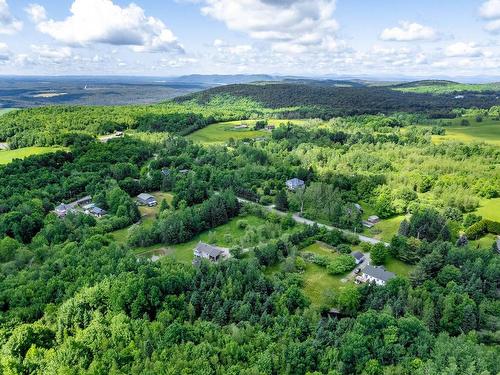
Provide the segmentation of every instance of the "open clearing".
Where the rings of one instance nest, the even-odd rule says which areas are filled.
[[[303,275],[304,279],[304,284],[303,291],[310,300],[312,306],[317,308],[331,305],[331,301],[333,292],[346,284],[341,281],[347,274],[333,276],[329,274],[325,268],[318,265],[307,262],[306,265],[306,269]],[[337,253],[334,251],[319,243],[315,243],[303,249],[301,252],[310,252],[318,255],[325,256],[332,259],[337,257]]]
[[[485,219],[496,221],[500,221],[500,198],[495,198],[493,199],[485,199],[480,202],[480,207],[476,210],[476,214],[481,216]]]
[[[214,143],[223,143],[228,141],[232,138],[236,140],[240,140],[246,138],[250,139],[260,137],[268,137],[271,132],[264,130],[257,130],[259,131],[252,130],[255,123],[255,121],[233,121],[231,122],[224,122],[210,125],[194,132],[187,136],[187,138],[195,142],[207,144]],[[245,129],[235,129],[235,127],[242,124],[245,124],[249,127]]]
[[[111,233],[116,242],[123,244],[127,242],[129,231],[131,228],[138,225],[143,226],[148,226],[152,225],[158,213],[161,201],[164,199],[171,205],[173,197],[172,193],[162,192],[154,192],[149,194],[153,195],[156,199],[158,203],[155,207],[140,206],[139,210],[141,214],[141,222],[128,227],[123,229],[117,230]]]
[[[158,255],[158,251],[163,248],[166,248],[163,255],[167,255],[182,263],[191,264],[193,257],[193,249],[199,241],[210,243],[222,247],[228,248],[239,243],[239,239],[244,235],[245,229],[238,228],[238,220],[245,220],[250,228],[264,224],[266,220],[253,216],[238,216],[227,223],[216,228],[202,233],[198,235],[188,242],[169,246],[161,245],[157,245],[147,248],[138,248],[133,251],[140,256],[150,257],[154,255]]]
[[[432,136],[432,141],[438,144],[447,141],[457,141],[465,143],[479,142],[483,142],[495,145],[500,146],[500,121],[489,118],[484,118],[482,122],[478,122],[473,118],[468,117],[466,118],[458,118],[453,120],[453,125],[449,127],[444,127],[446,133],[444,136],[436,135]],[[470,126],[461,126],[460,123],[463,119],[466,119],[470,122]]]
[[[38,155],[55,152],[66,149],[63,147],[28,147],[24,148],[10,150],[6,150],[0,151],[0,165],[7,164],[11,162],[15,159],[22,159],[34,155]]]
[[[401,222],[405,219],[405,215],[399,215],[386,219],[382,219],[376,224],[371,228],[364,228],[363,233],[370,237],[387,242],[389,242],[394,235],[398,233],[399,227]],[[363,213],[362,217],[364,221],[370,216],[376,214],[374,209],[368,204],[364,202],[359,202],[363,209]]]

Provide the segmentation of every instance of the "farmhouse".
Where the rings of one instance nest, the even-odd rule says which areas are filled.
[[[69,205],[67,205],[63,203],[61,203],[61,204],[56,207],[55,206],[54,212],[55,212],[57,216],[62,217],[66,216],[67,214],[73,208]]]
[[[355,258],[356,264],[357,265],[361,264],[365,259],[364,254],[358,251],[356,251],[350,254]]]
[[[142,193],[137,196],[137,201],[140,205],[144,205],[150,207],[156,206],[157,205],[157,201],[155,197],[149,194],[146,193]]]
[[[305,186],[305,182],[302,180],[297,178],[293,178],[291,179],[286,181],[286,185],[288,189],[292,191],[296,190]]]
[[[161,173],[164,176],[169,176],[170,174],[170,169],[166,168],[162,168]]]
[[[225,253],[223,249],[212,245],[201,242],[199,242],[195,248],[194,253],[195,259],[198,258],[197,262],[201,259],[207,259],[213,262],[216,262],[225,257]]]
[[[387,281],[397,276],[393,273],[385,270],[384,266],[375,266],[367,265],[363,270],[362,275],[358,276],[356,279],[362,282],[376,283],[378,285],[385,285]]]

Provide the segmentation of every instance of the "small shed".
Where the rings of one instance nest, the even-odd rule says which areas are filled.
[[[357,251],[354,252],[350,254],[355,258],[356,264],[357,265],[361,264],[365,259],[364,253]]]

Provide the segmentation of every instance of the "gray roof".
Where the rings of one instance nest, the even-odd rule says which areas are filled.
[[[151,199],[156,200],[152,195],[146,193],[142,193],[138,195],[137,198],[143,201],[147,201]]]
[[[355,259],[360,260],[364,258],[364,254],[358,251],[356,251],[351,254]]]
[[[97,215],[105,215],[106,213],[107,212],[99,207],[95,206],[88,211],[91,213]]]
[[[296,187],[296,186],[300,186],[304,185],[304,181],[300,179],[296,178],[292,178],[292,179],[286,181],[287,185],[290,185]]]
[[[201,242],[199,242],[196,247],[195,250],[199,251],[201,253],[209,255],[211,257],[217,257],[223,253],[223,250],[215,246]]]
[[[383,281],[387,281],[397,276],[393,273],[385,270],[383,266],[374,266],[368,265],[363,269],[363,273],[367,275]]]

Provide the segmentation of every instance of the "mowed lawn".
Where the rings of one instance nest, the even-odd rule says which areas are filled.
[[[476,214],[481,216],[485,219],[487,219],[500,222],[500,198],[495,198],[493,199],[485,199],[480,201],[480,207],[476,210]]]
[[[476,122],[474,118],[467,117],[466,119],[470,122],[470,126],[461,126],[460,123],[464,118],[453,119],[453,126],[449,127],[444,127],[446,133],[444,136],[436,135],[431,137],[434,143],[441,143],[447,141],[459,141],[464,143],[483,142],[495,145],[500,146],[500,120],[494,120],[490,118],[484,118],[482,122]]]
[[[257,138],[258,137],[269,137],[271,132],[264,130],[260,130],[256,131],[252,129],[256,121],[232,121],[221,123],[213,124],[194,132],[186,137],[194,142],[207,144],[214,143],[223,143],[227,142],[232,138],[236,140]],[[241,124],[247,124],[249,127],[245,129],[236,129],[234,128]]]
[[[318,265],[307,262],[305,271],[303,275],[304,281],[304,285],[303,290],[306,296],[310,299],[312,307],[318,308],[331,305],[332,293],[347,284],[340,281],[347,275],[330,275],[325,268]],[[331,259],[335,258],[339,254],[318,242],[303,249],[302,252],[308,252],[327,257]]]
[[[414,268],[415,266],[403,262],[390,256],[389,257],[384,266],[386,270],[394,273],[398,276],[404,277],[408,277],[410,273]]]
[[[185,243],[173,245],[157,245],[147,248],[138,248],[133,251],[138,255],[148,257],[155,255],[165,255],[173,258],[182,263],[191,264],[193,257],[193,249],[199,241],[204,242],[211,243],[217,246],[229,248],[239,243],[239,239],[244,235],[245,229],[238,228],[238,221],[243,220],[247,222],[249,226],[258,226],[264,224],[266,220],[250,215],[248,216],[239,216],[231,220],[227,223],[218,227],[202,233],[196,236],[190,241]]]
[[[363,233],[368,236],[374,238],[387,242],[389,242],[394,235],[398,233],[399,227],[401,222],[405,219],[405,215],[399,215],[391,218],[385,219],[381,219],[379,223],[375,224],[373,228],[364,228]],[[362,217],[365,221],[370,215],[375,215],[374,209],[368,204],[364,202],[360,202],[363,209],[363,213]]]
[[[23,159],[30,156],[35,155],[39,155],[49,153],[67,149],[63,147],[25,147],[27,148],[22,148],[11,150],[4,150],[0,151],[0,165],[7,164],[11,162],[15,159]]]

